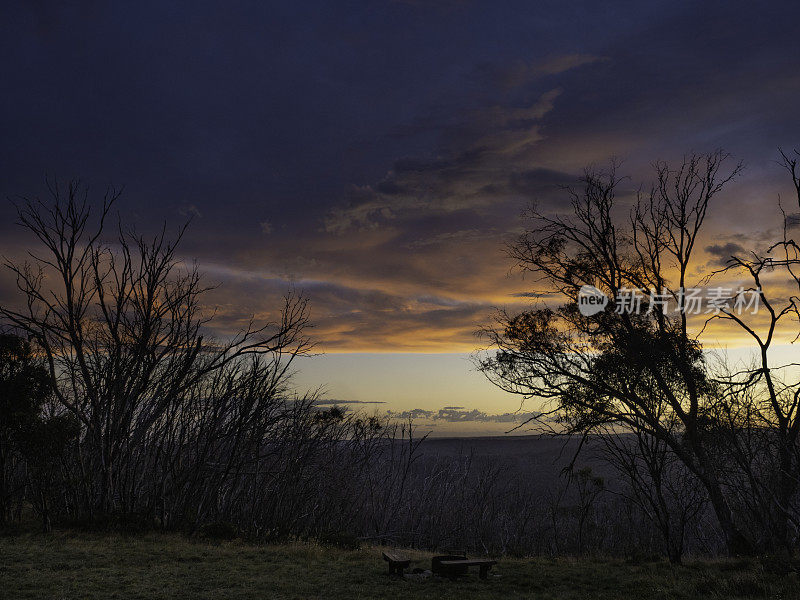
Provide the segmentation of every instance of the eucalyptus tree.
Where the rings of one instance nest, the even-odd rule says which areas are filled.
[[[307,300],[289,292],[272,322],[257,325],[252,320],[244,330],[222,342],[206,334],[214,314],[203,303],[209,289],[195,265],[187,264],[177,252],[185,227],[170,241],[164,228],[151,238],[118,223],[110,227],[112,208],[120,194],[112,189],[96,204],[89,201],[87,188],[74,181],[65,186],[50,184],[48,200],[24,199],[17,206],[19,223],[38,242],[25,261],[6,260],[5,266],[15,277],[20,301],[0,307],[0,315],[29,337],[44,359],[51,387],[59,405],[80,422],[81,434],[79,465],[87,509],[106,513],[118,510],[122,492],[122,474],[136,458],[136,449],[159,431],[166,441],[172,433],[163,419],[212,378],[229,367],[248,357],[258,358],[242,371],[258,382],[259,393],[267,396],[285,393],[292,360],[312,347],[305,331],[308,321]]]
[[[655,163],[655,181],[649,189],[635,192],[628,212],[618,198],[625,182],[614,163],[607,171],[586,170],[582,188],[564,190],[570,200],[568,211],[550,215],[534,207],[529,211],[527,229],[508,250],[517,267],[536,276],[536,292],[562,298],[565,302],[557,307],[545,305],[517,314],[500,311],[495,324],[483,331],[496,351],[481,360],[481,368],[491,381],[506,391],[543,401],[545,408],[537,418],[542,423],[558,421],[562,431],[588,434],[608,426],[640,432],[663,443],[691,472],[705,488],[731,553],[752,552],[755,543],[740,526],[728,497],[717,447],[708,431],[724,392],[710,371],[699,338],[702,328],[689,317],[687,289],[703,282],[694,278],[701,235],[710,205],[726,184],[741,172],[741,164],[729,165],[729,155],[720,150],[708,155],[690,155],[675,169],[664,163]],[[610,303],[604,310],[579,311],[578,298],[588,290],[606,297]],[[631,303],[632,290],[651,290]]]

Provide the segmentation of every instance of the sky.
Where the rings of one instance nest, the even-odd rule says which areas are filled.
[[[142,232],[192,219],[181,250],[186,260],[196,260],[209,281],[219,285],[207,301],[217,307],[216,334],[228,336],[253,316],[270,319],[289,286],[308,296],[319,356],[302,359],[296,385],[360,408],[421,417],[432,431],[467,434],[506,432],[520,401],[495,389],[476,372],[471,357],[484,343],[474,334],[498,307],[524,311],[533,283],[511,269],[503,247],[525,228],[520,213],[532,201],[557,210],[566,200],[561,186],[575,183],[585,165],[620,158],[633,190],[651,176],[650,163],[723,147],[747,167],[711,208],[706,249],[708,265],[729,243],[745,248],[776,231],[778,196],[789,197],[792,185],[775,163],[778,148],[800,148],[800,38],[797,34],[800,5],[788,2],[471,2],[436,0],[284,3],[258,2],[19,3],[3,6],[0,33],[0,197],[44,195],[46,177],[81,178],[98,198],[109,185],[125,188],[117,209]],[[0,254],[16,258],[31,244],[16,225],[11,203],[0,204]],[[1,274],[0,302],[13,301],[13,283]],[[720,335],[719,344],[735,346],[740,342]]]

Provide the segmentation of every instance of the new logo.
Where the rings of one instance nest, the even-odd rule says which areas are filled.
[[[591,285],[583,285],[580,289],[577,297],[579,312],[585,316],[592,316],[604,310],[608,303],[608,297],[602,291]]]

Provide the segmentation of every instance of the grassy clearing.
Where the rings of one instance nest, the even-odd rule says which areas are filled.
[[[69,600],[82,598],[211,599],[354,599],[358,598],[481,599],[487,598],[590,599],[771,598],[800,598],[800,581],[796,574],[781,576],[767,574],[759,561],[697,562],[677,569],[662,561],[635,565],[616,560],[502,559],[495,569],[497,576],[481,582],[476,574],[454,581],[433,578],[419,580],[389,579],[379,549],[341,550],[310,544],[260,546],[237,542],[215,543],[176,536],[154,534],[131,536],[60,532],[48,535],[30,534],[0,537],[0,598]],[[411,552],[421,566],[429,565],[429,553]]]

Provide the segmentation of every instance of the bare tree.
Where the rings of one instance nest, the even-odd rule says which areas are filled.
[[[289,294],[276,321],[260,326],[251,325],[228,342],[218,343],[202,334],[211,317],[205,314],[201,301],[206,288],[196,267],[185,267],[176,251],[185,227],[172,242],[167,239],[165,230],[149,239],[119,225],[112,241],[106,240],[110,212],[120,193],[109,191],[97,211],[89,203],[87,190],[74,180],[64,188],[50,184],[51,200],[25,199],[18,207],[19,223],[36,237],[43,250],[30,253],[30,260],[24,263],[6,261],[6,267],[15,275],[23,306],[2,306],[0,313],[33,340],[46,358],[52,387],[61,406],[79,420],[83,429],[79,460],[86,502],[89,508],[105,514],[116,509],[121,495],[120,476],[134,456],[132,450],[142,443],[170,410],[203,380],[247,356],[259,356],[261,384],[269,387],[262,392],[272,396],[285,385],[291,361],[311,347],[303,332],[308,319],[305,299]]]
[[[517,315],[500,312],[496,325],[483,331],[497,352],[481,362],[483,373],[504,390],[550,403],[539,421],[556,414],[567,432],[587,432],[608,424],[643,432],[667,445],[704,486],[732,553],[752,552],[754,545],[737,523],[724,489],[720,468],[706,436],[708,409],[720,399],[717,387],[708,372],[699,340],[700,327],[692,328],[687,317],[685,290],[689,286],[692,262],[710,202],[741,169],[741,164],[724,170],[728,155],[720,151],[711,154],[688,156],[676,170],[663,163],[655,163],[656,181],[647,193],[639,192],[627,220],[621,215],[617,195],[622,181],[613,163],[609,172],[586,171],[581,192],[568,189],[572,209],[567,215],[546,215],[532,208],[529,229],[508,251],[520,269],[534,273],[541,287],[536,291],[555,293],[569,301],[558,309],[544,307]],[[663,303],[644,298],[641,311],[609,309],[588,317],[578,312],[577,299],[582,285],[596,286],[615,304],[622,304],[629,289],[650,289],[675,302],[679,310],[677,316],[666,311]]]
[[[726,290],[730,295],[711,319],[728,323],[751,340],[755,348],[753,361],[739,369],[727,368],[718,378],[724,396],[712,415],[715,426],[737,468],[734,487],[742,503],[742,515],[757,516],[752,528],[762,545],[771,550],[778,549],[793,551],[797,546],[800,517],[796,507],[800,472],[800,379],[797,375],[798,362],[779,362],[772,351],[777,342],[798,341],[800,318],[797,293],[800,289],[800,246],[790,235],[796,230],[798,213],[787,214],[779,202],[782,219],[782,238],[761,249],[753,249],[747,255],[731,255],[725,267],[712,276],[738,274],[749,282],[747,289]],[[790,176],[796,194],[793,203],[800,211],[800,175],[796,151],[791,155],[780,150],[781,164]],[[737,310],[745,291],[758,296],[759,312]]]
[[[663,540],[664,552],[672,563],[681,564],[686,544],[687,530],[706,506],[707,497],[702,487],[664,442],[639,429],[623,432],[601,427],[597,433],[599,456],[621,473],[626,485],[620,493],[630,502],[639,507],[651,522],[655,525]]]

